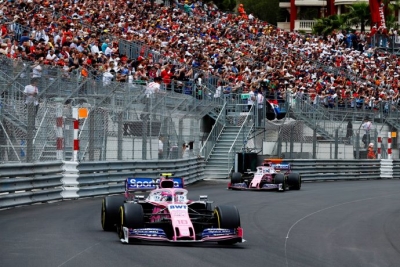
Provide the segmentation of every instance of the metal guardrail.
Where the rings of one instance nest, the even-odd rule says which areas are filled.
[[[62,200],[61,192],[63,191],[62,185],[63,171],[63,162],[41,162],[43,163],[28,164],[0,164],[0,208],[11,207],[58,200]]]
[[[87,162],[83,163],[67,162],[47,162],[31,164],[0,164],[0,209],[43,202],[55,201],[65,199],[96,196],[121,193],[124,191],[124,182],[127,177],[152,177],[157,178],[161,172],[172,172],[177,176],[184,177],[185,184],[189,184],[204,179],[204,171],[205,163],[203,159],[193,158],[189,159],[158,161],[126,161],[104,162]]]
[[[381,160],[284,160],[291,164],[292,170],[294,172],[300,173],[303,181],[326,181],[349,180],[372,179],[381,178]],[[391,178],[400,178],[400,176],[394,176]],[[397,165],[393,160],[393,166]]]
[[[184,160],[148,161],[87,162],[78,164],[73,162],[47,162],[32,164],[0,164],[0,209],[66,199],[97,196],[122,193],[124,189],[124,180],[128,177],[157,177],[162,172],[172,172],[177,176],[184,177],[186,185],[204,179],[204,172],[205,160],[198,157]],[[400,178],[400,160],[311,160],[289,159],[285,161],[291,164],[293,172],[299,172],[302,176],[302,180],[306,182],[319,181],[332,181]],[[75,197],[69,192],[76,191]]]
[[[161,172],[171,172],[178,177],[184,177],[185,184],[189,184],[204,179],[203,174],[205,163],[202,159],[193,158],[188,160],[149,161],[143,162],[137,161],[133,162],[129,161],[123,162],[111,162],[83,163],[79,164],[78,168],[79,172],[79,177],[77,180],[79,184],[79,188],[78,192],[79,197],[84,197],[120,193],[124,192],[124,182],[127,177],[152,177],[157,178]]]

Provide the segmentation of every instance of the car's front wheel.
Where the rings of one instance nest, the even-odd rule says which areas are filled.
[[[133,229],[144,228],[145,223],[144,222],[144,215],[143,208],[140,204],[132,203],[123,203],[125,204],[121,206],[119,210],[119,215],[118,234],[120,239],[124,238],[123,227],[128,227],[126,228]]]
[[[238,210],[235,206],[219,206],[215,208],[214,213],[215,221],[216,219],[215,225],[217,228],[232,229],[236,229],[241,226],[240,225],[240,216]],[[225,240],[227,241],[222,241],[218,242],[219,244],[230,245],[237,243],[240,240]]]
[[[289,173],[287,177],[287,181],[290,188],[290,189],[299,190],[300,190],[301,186],[301,177],[299,173]]]
[[[241,183],[242,181],[242,174],[238,172],[234,172],[233,174],[232,172],[231,179],[231,184]]]
[[[279,173],[275,175],[274,179],[274,183],[277,184],[282,184],[282,188],[281,188],[280,192],[284,192],[286,188],[286,179],[284,175],[285,174]]]
[[[124,202],[124,196],[108,196],[103,198],[102,202],[101,215],[101,221],[102,229],[105,231],[112,231],[114,230],[118,220],[118,214],[119,208]]]

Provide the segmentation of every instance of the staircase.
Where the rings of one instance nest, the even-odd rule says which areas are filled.
[[[228,164],[229,159],[229,155],[228,155],[232,145],[234,144],[237,136],[241,128],[240,126],[225,126],[222,131],[216,143],[215,144],[210,156],[208,159],[205,169],[205,173],[207,177],[214,179],[219,178],[227,178],[230,170],[228,170],[230,164]],[[239,151],[244,142],[237,142],[234,146],[234,150]]]

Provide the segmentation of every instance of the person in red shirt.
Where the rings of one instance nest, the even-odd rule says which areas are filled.
[[[8,37],[8,32],[7,28],[5,24],[4,23],[1,27],[1,38],[4,39]]]
[[[368,147],[367,158],[370,159],[376,159],[375,151],[374,150],[374,144],[372,143],[370,143]]]
[[[240,4],[238,8],[238,13],[240,14],[242,18],[247,18],[247,16],[245,10],[243,6],[243,4]]]
[[[171,80],[171,78],[173,74],[170,70],[170,68],[168,65],[161,71],[160,75],[163,81],[166,85],[170,84]]]

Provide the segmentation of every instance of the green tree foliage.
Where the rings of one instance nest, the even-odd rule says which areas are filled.
[[[333,31],[338,29],[343,30],[348,30],[349,28],[349,23],[348,14],[343,14],[339,15],[335,14],[327,17],[320,18],[315,20],[316,22],[313,27],[312,32],[315,34],[326,36],[332,33]]]
[[[218,8],[224,11],[231,11],[236,13],[238,5],[241,3],[243,4],[247,15],[251,13],[256,17],[262,20],[270,23],[276,25],[278,18],[280,10],[279,5],[279,0],[238,0],[236,3],[236,0],[216,0],[212,1],[218,6]]]
[[[387,4],[387,9],[386,22],[387,28],[391,29],[389,28],[397,29],[399,28],[399,24],[398,19],[396,16],[397,15],[399,10],[400,10],[400,0],[395,0],[394,2],[393,0],[388,3]]]
[[[351,5],[347,6],[348,10],[349,10],[348,14],[349,24],[353,26],[356,26],[356,28],[361,27],[361,31],[365,31],[365,26],[371,24],[371,14],[369,4],[366,2],[357,2]]]
[[[213,2],[217,5],[219,9],[223,11],[234,12],[237,4],[236,1],[237,0],[214,0]]]
[[[271,24],[276,25],[277,23],[279,12],[279,0],[241,0],[240,3],[243,3],[247,14],[251,13],[256,17]]]

